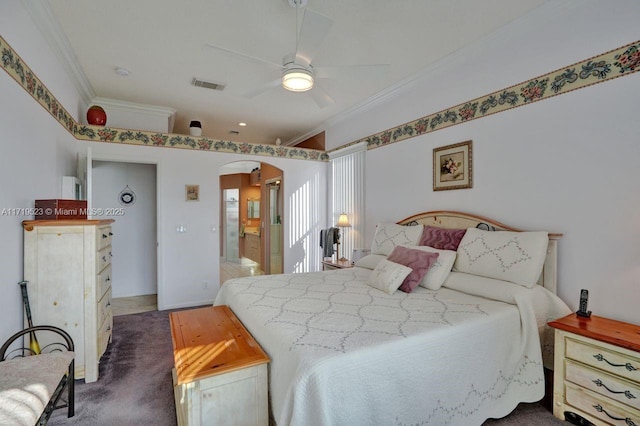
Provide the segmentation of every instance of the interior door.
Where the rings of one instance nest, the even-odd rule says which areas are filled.
[[[265,253],[264,259],[267,264],[264,271],[269,274],[279,274],[283,272],[283,240],[282,217],[281,212],[282,208],[281,197],[281,179],[279,178],[267,182],[268,188],[268,201],[267,218],[265,218],[268,235],[267,246],[268,253]]]
[[[239,189],[225,189],[223,192],[224,201],[223,212],[224,216],[223,220],[224,226],[224,256],[227,262],[238,262],[240,257],[239,256]]]

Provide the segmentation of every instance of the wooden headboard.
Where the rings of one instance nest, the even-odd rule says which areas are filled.
[[[523,230],[503,224],[494,220],[466,213],[451,211],[431,211],[413,215],[397,222],[402,225],[415,225],[419,224],[443,228],[451,228],[464,229],[472,227],[477,227],[481,229],[496,231],[504,230],[509,231],[522,232]],[[543,286],[548,290],[555,294],[557,290],[557,243],[563,234],[555,233],[549,233],[549,243],[542,273],[538,283]]]

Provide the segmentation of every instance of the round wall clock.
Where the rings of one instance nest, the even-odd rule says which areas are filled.
[[[123,205],[127,206],[131,205],[135,203],[136,197],[135,193],[127,186],[120,192],[119,197],[119,202]]]

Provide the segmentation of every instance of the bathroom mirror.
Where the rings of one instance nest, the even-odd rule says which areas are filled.
[[[259,200],[252,199],[248,199],[248,218],[251,219],[255,219],[260,217],[260,213]]]

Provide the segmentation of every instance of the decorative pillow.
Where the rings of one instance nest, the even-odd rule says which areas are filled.
[[[371,273],[368,278],[367,283],[370,286],[383,291],[389,294],[393,294],[400,286],[405,278],[412,272],[411,268],[383,259]]]
[[[429,246],[437,249],[446,250],[451,250],[456,251],[462,239],[466,232],[466,229],[453,229],[441,228],[429,226],[425,226],[418,245],[423,246]]]
[[[369,269],[373,269],[377,266],[380,261],[386,259],[386,256],[382,255],[366,255],[355,262],[354,266]]]
[[[396,246],[386,260],[410,267],[412,271],[404,280],[399,288],[402,291],[409,293],[419,284],[439,257],[439,253],[430,252],[408,248],[403,246]]]
[[[426,246],[414,246],[409,248],[422,251],[439,254],[438,258],[434,262],[418,285],[432,290],[436,290],[440,288],[450,273],[455,262],[457,253],[455,251],[447,250],[441,250]]]
[[[371,254],[381,254],[387,256],[391,253],[395,246],[400,245],[417,245],[424,228],[423,225],[409,226],[400,225],[393,223],[379,223],[376,228],[371,249]]]
[[[507,281],[530,288],[536,285],[544,264],[548,243],[548,232],[521,232],[499,231],[494,232],[481,230],[474,228],[468,228],[458,248],[456,261],[454,266],[456,271]]]

